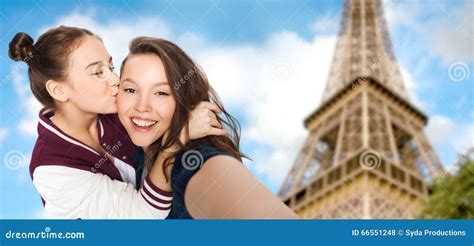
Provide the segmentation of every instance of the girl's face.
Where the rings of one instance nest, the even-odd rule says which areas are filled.
[[[149,54],[130,55],[122,68],[121,80],[117,100],[118,115],[135,145],[146,148],[165,134],[170,127],[172,118],[176,107],[176,102],[172,94],[166,75],[162,61],[158,56]]]
[[[71,53],[69,60],[70,62],[66,88],[69,101],[82,111],[98,114],[103,114],[116,113],[117,109],[116,102],[116,98],[118,91],[118,87],[119,79],[113,70],[112,58],[108,53],[103,44],[97,37],[87,36],[78,48]]]

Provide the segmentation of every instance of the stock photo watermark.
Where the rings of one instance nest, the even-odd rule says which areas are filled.
[[[187,150],[183,155],[181,159],[182,164],[185,169],[190,170],[195,170],[199,168],[203,165],[204,159],[202,155],[199,151],[193,150]]]
[[[4,164],[7,169],[12,170],[17,170],[27,166],[28,162],[28,158],[23,154],[23,152],[16,150],[9,150],[4,156]]]
[[[5,239],[85,239],[86,237],[85,233],[83,232],[52,232],[52,229],[49,227],[45,227],[43,231],[36,232],[30,231],[24,231],[20,232],[9,230],[5,233]]]
[[[449,175],[456,172],[456,170],[458,170],[462,164],[464,160],[464,158],[474,158],[474,146],[471,146],[459,156],[452,162],[451,166],[444,170],[440,173],[440,178],[444,179],[445,178]],[[474,174],[474,169],[472,171],[471,169],[473,176]]]
[[[123,142],[119,141],[117,143],[112,146],[108,145],[102,145],[104,146],[106,151],[106,155],[104,156],[96,163],[94,165],[91,169],[91,172],[97,172],[98,168],[99,170],[101,166],[109,160],[110,156],[114,156],[114,153],[116,153],[122,145],[122,143]]]
[[[280,62],[276,61],[272,63],[271,63],[268,69],[268,73],[270,80],[277,83],[281,83],[286,82],[290,80],[292,75],[292,68],[290,64],[286,62]]]
[[[16,63],[6,77],[2,79],[2,80],[0,83],[0,87],[6,86],[10,81],[14,80],[15,77],[20,73],[21,73],[20,70],[26,67],[29,62],[33,57],[34,56],[30,54],[29,56],[25,57],[22,61],[26,62],[24,63]]]
[[[362,152],[359,157],[359,163],[363,169],[368,170],[372,170],[380,167],[381,159],[380,155],[377,151],[370,149]]]
[[[455,62],[450,65],[448,69],[448,74],[450,79],[455,82],[458,82],[462,81],[467,80],[470,78],[470,72],[471,72],[469,67],[466,63],[462,62]]]
[[[198,72],[198,67],[195,66],[193,69],[189,70],[187,74],[186,74],[178,81],[174,83],[174,89],[177,90],[178,90],[188,82],[191,78],[193,76]]]
[[[386,55],[374,59],[374,63],[371,66],[369,70],[364,73],[362,77],[361,77],[356,81],[352,83],[352,89],[356,89],[359,86],[373,74],[386,60],[389,57],[388,54],[384,54]]]

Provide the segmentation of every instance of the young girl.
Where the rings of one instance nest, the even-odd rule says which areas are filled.
[[[34,95],[45,107],[39,114],[38,137],[32,154],[30,173],[36,188],[41,195],[46,213],[53,218],[164,218],[168,215],[172,198],[169,189],[159,175],[149,176],[139,191],[135,189],[140,178],[136,176],[136,149],[116,115],[116,99],[119,79],[113,71],[112,57],[108,53],[100,39],[88,30],[62,26],[51,29],[39,37],[36,44],[28,34],[18,33],[9,44],[9,55],[13,60],[26,62],[29,66],[30,85]],[[190,115],[189,134],[181,134],[181,140],[188,141],[185,137],[198,138],[211,134],[221,134],[222,129],[215,128],[207,123],[210,110],[215,110],[215,105],[204,103]],[[159,174],[159,170],[152,171]]]
[[[216,94],[210,86],[203,72],[184,51],[169,41],[147,37],[140,37],[131,41],[129,54],[122,64],[121,79],[118,96],[118,113],[120,120],[134,143],[144,148],[149,156],[154,156],[159,153],[151,169],[149,177],[164,175],[171,182],[173,201],[169,219],[262,218],[298,218],[295,214],[267,189],[246,169],[240,159],[245,156],[239,151],[239,136],[238,123],[223,107]],[[203,138],[192,140],[187,143],[181,141],[178,135],[189,120],[189,112],[195,108],[200,101],[215,102],[226,117],[212,117],[210,124],[223,124],[228,131],[228,136],[208,136]]]

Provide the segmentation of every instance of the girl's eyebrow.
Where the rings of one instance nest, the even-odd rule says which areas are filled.
[[[153,86],[157,87],[156,86],[168,85],[168,82],[158,82],[153,85]]]
[[[156,82],[158,83],[154,83],[153,86],[155,87],[159,86],[168,85],[168,82]],[[121,81],[122,82],[128,82],[132,83],[137,84],[137,82],[130,78],[126,78]]]
[[[127,78],[124,79],[120,82],[128,82],[136,84],[136,83],[133,79]]]
[[[85,70],[86,70],[90,67],[98,64],[103,63],[103,61],[95,61],[97,62],[90,63],[90,64],[86,66]],[[110,55],[109,59],[109,63],[112,63],[112,58]]]

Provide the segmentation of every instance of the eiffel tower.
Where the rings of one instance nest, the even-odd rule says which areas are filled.
[[[409,218],[414,218],[422,202],[428,194],[427,184],[444,170],[442,164],[423,132],[428,120],[427,116],[411,103],[394,54],[382,4],[380,0],[345,0],[343,7],[342,18],[332,65],[320,106],[305,119],[304,123],[309,132],[308,136],[280,190],[279,197],[302,218],[359,219]]]

